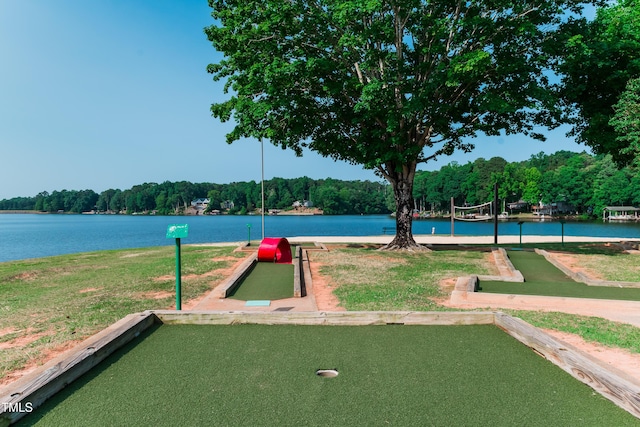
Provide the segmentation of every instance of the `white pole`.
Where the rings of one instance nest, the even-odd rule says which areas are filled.
[[[264,141],[260,140],[261,148],[261,188],[262,206],[261,213],[262,213],[261,217],[262,223],[262,238],[264,241],[265,235],[265,207],[264,184],[264,153],[263,142]]]

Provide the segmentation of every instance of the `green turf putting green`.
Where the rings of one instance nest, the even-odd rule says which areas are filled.
[[[188,425],[263,426],[371,426],[375,425],[494,426],[574,426],[637,426],[640,421],[568,375],[493,325],[453,326],[407,326],[185,325],[163,325],[143,334],[46,402],[32,414],[19,421],[17,425],[164,426]],[[340,375],[324,377],[315,374],[318,369],[336,369]]]
[[[522,273],[525,279],[525,283],[494,281],[480,281],[480,292],[509,294],[567,297],[640,301],[640,288],[626,288],[595,286],[589,286],[583,283],[576,282],[566,275],[545,259],[545,257],[534,252],[526,251],[507,251],[508,255],[514,267]]]
[[[515,268],[519,270],[527,280],[534,280],[538,282],[570,283],[574,281],[551,263],[547,261],[545,257],[533,251],[508,251],[508,255]]]
[[[233,291],[229,298],[247,301],[250,300],[274,300],[294,297],[294,268],[293,264],[280,264],[264,262],[258,262],[251,271]]]

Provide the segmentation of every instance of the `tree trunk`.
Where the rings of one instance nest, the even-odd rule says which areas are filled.
[[[413,236],[412,230],[413,210],[414,206],[413,191],[414,178],[416,169],[416,163],[402,166],[401,170],[397,170],[389,165],[386,167],[385,176],[393,188],[396,207],[396,234],[393,240],[381,249],[388,250],[425,250],[426,248],[417,244]]]

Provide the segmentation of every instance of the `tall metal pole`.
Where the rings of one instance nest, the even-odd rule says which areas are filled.
[[[493,211],[494,217],[494,244],[497,245],[498,243],[498,189],[498,185],[496,182],[494,185],[494,213]]]
[[[264,153],[263,142],[264,141],[260,140],[261,148],[261,189],[262,207],[261,211],[262,211],[261,219],[262,223],[262,241],[265,237],[265,207],[264,184]]]

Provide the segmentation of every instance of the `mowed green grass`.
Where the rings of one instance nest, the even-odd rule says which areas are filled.
[[[294,268],[293,264],[280,264],[265,262],[258,262],[252,270],[232,293],[229,298],[248,301],[249,300],[275,300],[287,298],[292,298],[294,293]]]
[[[332,248],[330,252],[315,252],[310,255],[312,261],[321,264],[320,272],[331,279],[331,285],[336,287],[333,292],[339,299],[341,306],[349,310],[359,311],[394,310],[414,310],[425,311],[447,309],[438,304],[438,299],[449,295],[440,287],[441,281],[471,274],[497,274],[490,260],[491,252],[473,251],[434,251],[413,253],[380,251],[374,248]]]
[[[509,294],[532,295],[583,298],[640,301],[640,288],[630,288],[591,286],[574,281],[546,260],[543,256],[533,252],[525,251],[509,251],[508,255],[515,268],[521,271],[525,279],[524,283],[492,281],[480,281],[480,288],[481,292]]]
[[[551,425],[614,426],[638,425],[638,420],[492,325],[458,326],[297,326],[241,325],[219,326],[177,325],[160,327],[118,352],[47,402],[19,425],[164,426],[186,425],[281,426],[313,426],[436,425],[547,426]],[[335,368],[340,372],[334,379],[315,376],[316,369]]]
[[[150,309],[175,308],[175,248],[164,247],[84,253],[0,263],[0,378],[28,364],[37,362],[49,351],[89,337],[129,314]],[[183,304],[213,288],[227,276],[229,267],[246,254],[233,253],[233,247],[209,247],[184,245],[182,249],[182,298]]]

